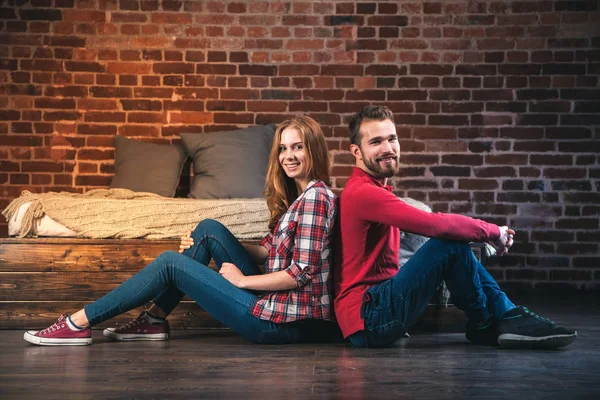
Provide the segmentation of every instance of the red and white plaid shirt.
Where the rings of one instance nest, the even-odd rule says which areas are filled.
[[[332,254],[331,247],[337,206],[335,196],[324,182],[314,180],[309,183],[304,191],[294,202],[280,219],[272,235],[270,231],[260,243],[268,250],[269,256],[265,266],[265,274],[284,270],[296,281],[298,286],[291,290],[268,293],[259,298],[251,311],[254,316],[277,323],[283,323],[306,319],[332,320],[332,301],[329,282],[330,268]]]

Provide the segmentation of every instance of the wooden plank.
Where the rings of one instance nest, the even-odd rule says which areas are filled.
[[[23,302],[0,302],[0,329],[39,329],[50,325],[64,312],[74,312],[82,308],[88,303],[77,301],[27,301]],[[421,331],[450,332],[464,332],[465,318],[463,313],[454,306],[445,306],[430,304],[426,309],[416,326],[412,328],[410,332]],[[169,322],[172,329],[198,329],[221,328],[224,327],[200,307],[192,301],[182,301],[175,309],[169,317]],[[100,324],[95,328],[102,328],[120,326],[138,315],[145,307],[140,307]]]
[[[71,244],[67,243],[61,244],[26,244],[20,243],[0,244],[0,271],[7,272],[50,272],[67,271],[71,272],[96,271],[139,271],[166,250],[178,250],[179,243],[167,242],[157,243],[119,244]]]
[[[165,251],[178,249],[171,243],[158,243],[150,245],[114,244],[32,244],[14,243],[16,244],[0,244],[0,270],[5,272],[18,271],[29,272],[74,271],[138,271]]]
[[[0,329],[38,329],[46,327],[53,323],[62,313],[67,312],[73,313],[89,303],[77,301],[27,301],[25,302],[0,302]],[[198,329],[223,328],[223,326],[192,301],[182,301],[169,316],[169,321],[171,329]],[[118,327],[136,317],[145,307],[140,307],[99,324],[94,328]]]
[[[42,237],[28,238],[4,237],[0,239],[0,244],[17,244],[21,243],[26,244],[35,244],[39,245],[46,244],[55,244],[59,245],[68,244],[77,244],[92,245],[97,244],[120,245],[124,244],[129,245],[139,245],[137,246],[160,244],[174,244],[179,245],[179,238],[169,239],[101,239],[58,237]],[[245,239],[240,242],[251,244],[259,244],[261,240],[253,239]]]
[[[24,273],[20,272],[0,273],[0,301],[41,301],[45,300],[52,301],[93,301],[106,294],[135,274],[131,272],[70,272],[30,272]]]

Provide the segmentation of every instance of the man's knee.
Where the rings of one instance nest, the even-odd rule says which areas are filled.
[[[446,239],[432,238],[427,241],[428,246],[433,246],[438,249],[443,248],[447,249],[449,251],[453,250],[464,251],[470,251],[469,245],[465,242]]]

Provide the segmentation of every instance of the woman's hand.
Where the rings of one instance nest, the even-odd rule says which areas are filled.
[[[181,253],[190,248],[194,245],[194,241],[192,237],[191,237],[193,230],[189,230],[184,236],[181,236],[181,241],[178,252]]]
[[[500,237],[493,241],[489,242],[492,246],[496,248],[498,256],[502,256],[507,254],[509,249],[514,244],[514,239],[515,231],[511,229],[506,226],[499,226],[500,233]]]
[[[219,273],[222,276],[228,281],[238,288],[244,288],[245,278],[246,278],[240,270],[234,264],[225,262],[221,266]]]

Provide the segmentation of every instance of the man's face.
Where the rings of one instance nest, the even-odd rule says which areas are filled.
[[[378,179],[383,179],[391,177],[397,173],[399,169],[399,160],[400,148],[396,132],[395,125],[389,120],[378,121],[376,120],[367,120],[362,123],[360,130],[362,135],[361,142],[361,146],[351,145],[351,150],[357,161],[357,166]]]

